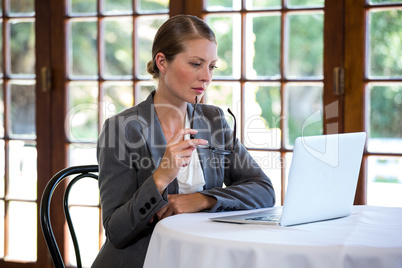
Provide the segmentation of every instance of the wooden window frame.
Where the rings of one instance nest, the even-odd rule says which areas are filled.
[[[368,0],[356,0],[354,1],[345,1],[345,24],[347,31],[345,31],[345,69],[348,73],[345,77],[345,88],[349,90],[345,98],[345,112],[348,116],[345,119],[345,132],[368,131],[368,125],[366,125],[366,112],[368,107],[366,107],[366,93],[368,84],[374,82],[387,82],[389,81],[401,83],[402,79],[377,79],[369,78],[366,71],[367,57],[369,46],[366,42],[368,32],[367,17],[368,12],[377,8],[388,8],[402,5],[400,4],[391,4],[371,5]],[[367,202],[367,179],[368,157],[373,156],[391,156],[402,157],[402,153],[389,153],[369,152],[366,147],[364,152],[362,165],[357,189],[356,193],[355,204],[365,205]]]

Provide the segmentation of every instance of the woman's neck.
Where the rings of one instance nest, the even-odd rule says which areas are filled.
[[[185,124],[185,120],[187,109],[187,104],[185,103],[179,106],[175,105],[168,99],[163,97],[163,95],[156,92],[154,98],[154,102],[156,113],[160,122],[163,131],[167,142],[171,139],[176,132],[184,128]]]

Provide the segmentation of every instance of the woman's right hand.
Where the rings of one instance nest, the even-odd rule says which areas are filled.
[[[206,145],[208,141],[201,139],[192,139],[182,140],[185,135],[197,134],[197,130],[189,129],[182,129],[176,133],[168,143],[163,157],[161,162],[159,166],[153,175],[154,181],[160,193],[162,194],[170,183],[176,178],[181,168],[186,166],[190,163],[193,150],[195,149],[197,145]]]

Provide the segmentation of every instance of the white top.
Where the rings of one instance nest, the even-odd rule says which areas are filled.
[[[236,224],[213,222],[208,219],[219,216],[223,213],[203,213],[181,214],[169,217],[158,222],[152,236],[148,249],[144,267],[149,268],[159,267],[164,268],[218,268],[297,268],[301,267],[318,268],[402,268],[402,208],[394,208],[367,206],[354,206],[350,216],[338,219],[288,227],[248,224]],[[237,211],[235,212],[225,212],[226,215],[246,213],[251,211]]]
[[[201,166],[197,149],[192,151],[191,160],[189,165],[181,168],[177,177],[179,188],[179,194],[185,194],[194,193],[203,190],[203,186],[205,185],[205,181],[203,171]],[[186,114],[185,128],[190,128],[190,123],[188,119],[188,115]],[[184,140],[190,139],[190,135],[185,135]]]

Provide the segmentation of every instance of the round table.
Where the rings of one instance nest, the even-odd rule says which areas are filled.
[[[314,268],[344,268],[348,267],[375,268],[402,268],[402,208],[394,208],[367,206],[354,206],[350,216],[338,219],[287,227],[251,224],[233,224],[209,221],[209,218],[222,216],[222,213],[205,213],[183,214],[169,217],[159,222],[154,231],[149,245],[144,268],[163,268],[199,268],[203,267],[236,268],[284,267],[295,268],[299,267]],[[236,212],[225,212],[225,215],[247,213],[251,211],[238,211]]]

